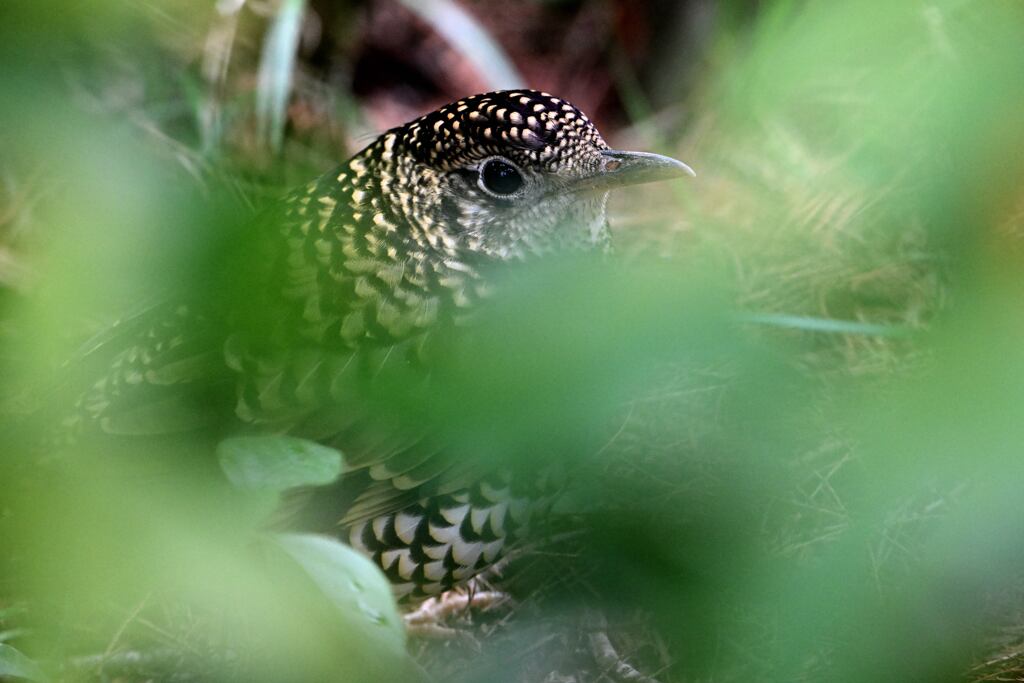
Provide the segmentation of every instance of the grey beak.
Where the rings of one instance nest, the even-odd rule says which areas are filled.
[[[615,179],[616,184],[629,185],[696,175],[692,168],[680,161],[670,157],[651,153],[610,150],[601,153],[605,160],[604,176]]]
[[[580,190],[604,191],[639,184],[697,175],[687,164],[670,157],[651,153],[611,150],[602,152],[602,168],[593,174],[578,181]]]

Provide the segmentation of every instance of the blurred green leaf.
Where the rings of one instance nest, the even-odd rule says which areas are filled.
[[[44,681],[48,680],[38,665],[16,649],[8,645],[0,643],[0,679],[7,677],[27,679],[34,681]]]
[[[404,657],[405,629],[397,610],[389,582],[377,566],[367,558],[351,548],[327,537],[313,535],[281,534],[274,537],[277,543],[306,573],[320,589],[343,623],[355,633],[374,642],[385,650],[391,650],[396,657]]]
[[[301,486],[325,485],[334,482],[341,473],[343,458],[339,451],[312,441],[284,435],[242,436],[225,439],[217,446],[217,455],[222,469],[231,483],[239,489],[254,491],[281,491]]]
[[[503,456],[523,467],[578,452],[593,459],[566,459],[597,533],[590,554],[566,557],[566,585],[582,575],[590,602],[652,611],[663,638],[638,639],[640,650],[660,639],[685,673],[658,674],[660,680],[958,681],[978,653],[975,624],[993,624],[980,606],[1020,575],[1020,228],[993,229],[1005,216],[1019,215],[1022,5],[1016,0],[865,0],[814,5],[799,1],[705,3],[747,20],[723,27],[718,53],[695,68],[716,70],[695,97],[678,73],[665,77],[681,97],[666,111],[650,111],[645,90],[659,66],[642,60],[624,40],[617,54],[618,96],[635,117],[650,118],[651,139],[674,140],[683,127],[663,131],[674,110],[685,114],[688,150],[701,164],[700,191],[681,190],[672,218],[634,237],[680,258],[611,275],[606,264],[576,266],[551,260],[493,298],[469,335],[435,335],[443,356],[432,367],[431,386],[417,392],[418,375],[397,353],[376,377],[374,414],[405,428],[418,420],[464,463],[486,466]],[[256,533],[279,491],[338,478],[342,457],[330,449],[284,437],[241,437],[220,444],[220,470],[209,446],[182,439],[161,456],[153,442],[124,447],[130,457],[112,462],[104,443],[70,463],[50,462],[26,483],[7,486],[0,511],[4,539],[3,599],[30,598],[27,616],[0,611],[28,652],[103,652],[124,624],[124,609],[166,595],[166,603],[186,603],[186,624],[157,624],[191,651],[242,653],[243,680],[379,680],[405,662],[396,610],[381,572],[333,540]],[[41,274],[39,290],[20,306],[26,332],[10,367],[47,368],[96,318],[220,267],[227,212],[207,210],[225,189],[179,171],[196,168],[185,123],[155,109],[187,111],[161,83],[167,72],[112,68],[98,53],[119,53],[116,62],[166,61],[172,73],[189,73],[208,38],[210,2],[172,3],[142,11],[162,16],[155,31],[140,30],[131,3],[17,3],[2,27],[8,140],[14,176],[33,178],[24,206],[32,225],[12,252]],[[279,149],[285,136],[306,1],[275,2],[257,73],[246,62],[259,47],[242,35],[225,44],[223,140],[254,138],[247,113],[255,91],[260,139]],[[494,87],[517,85],[518,76],[493,36],[463,10],[464,2],[404,3],[472,62]],[[777,335],[770,345],[738,322],[733,310],[764,311],[738,321],[815,333]],[[346,19],[320,24],[326,52],[343,53],[352,43],[337,39]],[[17,649],[0,649],[0,677],[31,663]],[[542,621],[573,608],[560,582],[557,605],[537,603]],[[273,548],[278,565],[264,567],[252,558],[253,537]],[[133,622],[124,632],[125,648],[149,644],[153,635]],[[78,66],[87,61],[109,76],[82,84]],[[542,680],[501,668],[479,680]],[[306,166],[283,158],[281,177],[305,177]],[[558,12],[589,11],[588,3],[559,3]],[[599,90],[581,68],[580,91]],[[615,120],[614,103],[602,107],[601,120]],[[242,628],[219,628],[227,612]],[[1003,267],[1012,276],[1000,282],[990,272]]]
[[[4,643],[29,634],[31,632],[27,629],[23,629],[17,628],[8,630],[0,631],[0,643]]]

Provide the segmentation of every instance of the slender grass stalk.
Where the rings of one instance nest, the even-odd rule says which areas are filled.
[[[265,37],[258,73],[256,112],[259,137],[275,152],[279,150],[283,141],[288,99],[291,92],[298,45],[305,5],[305,0],[283,0]]]
[[[508,89],[524,87],[524,80],[508,56],[489,33],[463,8],[452,0],[401,0],[402,4],[426,22],[456,49],[463,53],[470,62],[474,64],[490,89]]]
[[[754,314],[748,313],[739,315],[738,319],[742,322],[815,332],[838,334],[847,334],[890,337],[905,336],[910,333],[910,329],[903,326],[893,326],[852,321],[781,314]]]

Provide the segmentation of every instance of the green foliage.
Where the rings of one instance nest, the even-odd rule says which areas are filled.
[[[0,678],[23,679],[42,682],[48,680],[38,666],[24,655],[14,648],[0,642]]]
[[[271,436],[240,436],[223,440],[217,447],[217,454],[221,467],[231,484],[242,490],[261,491],[282,491],[301,486],[329,485],[339,477],[342,467],[342,454],[336,450],[308,440],[281,435]]]
[[[337,613],[338,618],[347,622],[344,627],[347,633],[359,635],[361,646],[372,651],[374,657],[381,657],[388,661],[399,661],[404,657],[405,635],[404,625],[398,615],[389,583],[375,564],[347,546],[322,536],[283,534],[276,537],[275,541],[311,578]]]
[[[508,273],[470,330],[438,333],[431,350],[435,371],[427,390],[398,363],[381,369],[363,407],[387,425],[433,429],[464,462],[528,468],[564,460],[571,485],[552,522],[556,544],[542,548],[540,580],[510,585],[527,606],[489,632],[499,645],[460,660],[446,647],[419,654],[440,680],[517,681],[534,664],[540,681],[579,650],[576,615],[594,607],[608,612],[645,663],[665,680],[962,681],[1019,593],[1024,382],[1021,225],[1021,10],[1010,1],[911,0],[906,2],[760,3],[760,14],[714,34],[697,89],[658,93],[692,111],[681,127],[654,117],[632,131],[675,142],[699,178],[612,199],[622,260],[553,259]],[[5,76],[0,92],[5,197],[20,220],[2,223],[2,255],[27,264],[0,299],[0,406],[28,385],[46,424],[11,418],[0,461],[0,605],[26,602],[26,614],[0,612],[10,641],[0,644],[0,675],[43,680],[35,660],[67,679],[414,680],[398,615],[382,575],[344,545],[324,538],[267,533],[268,514],[286,488],[335,482],[344,462],[338,451],[287,436],[178,436],[109,448],[86,441],[65,449],[47,439],[81,386],[59,370],[66,359],[103,363],[102,353],[81,344],[140,303],[173,291],[200,297],[246,297],[222,284],[226,251],[252,222],[250,204],[328,167],[343,152],[295,130],[288,105],[302,100],[301,2],[284,2],[268,18],[249,14],[218,81],[197,74],[208,4],[173,2],[167,8],[18,2],[0,30]],[[640,117],[653,106],[624,62],[615,67],[631,112]],[[214,398],[196,395],[187,414],[216,415]],[[342,111],[355,97],[345,91],[329,101]],[[722,3],[737,17],[748,3]],[[424,16],[453,3],[431,3]]]

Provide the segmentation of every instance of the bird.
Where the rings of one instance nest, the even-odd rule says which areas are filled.
[[[288,500],[302,524],[336,536],[371,558],[389,578],[398,600],[421,599],[460,586],[498,561],[560,486],[556,476],[525,482],[508,471],[464,460],[425,425],[403,425],[376,416],[367,395],[388,368],[415,378],[429,376],[429,346],[437,331],[471,324],[473,312],[486,305],[496,269],[552,254],[606,252],[611,248],[606,203],[611,189],[695,175],[687,164],[663,155],[610,149],[592,121],[571,102],[537,90],[518,89],[472,95],[383,133],[348,160],[285,197],[269,217],[256,222],[238,256],[224,266],[224,280],[233,294],[199,301],[169,300],[146,306],[88,344],[82,355],[102,368],[62,418],[62,427],[80,437],[148,438],[231,424],[233,429],[298,435],[339,449],[345,454],[345,471],[338,485],[301,491]],[[213,399],[223,402],[223,411],[210,409]]]

